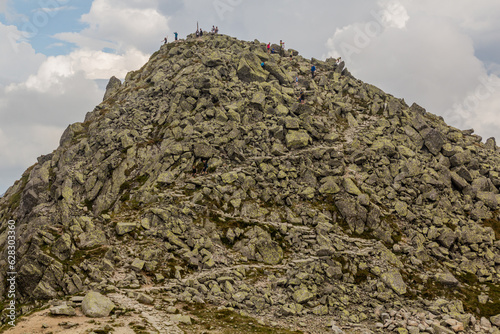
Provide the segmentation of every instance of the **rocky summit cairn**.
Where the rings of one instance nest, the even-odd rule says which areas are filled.
[[[141,328],[152,332],[185,333],[219,332],[328,333],[500,333],[500,291],[500,153],[493,138],[484,143],[472,130],[458,130],[416,104],[408,106],[405,102],[353,77],[341,62],[303,59],[294,49],[268,55],[264,43],[242,41],[223,35],[208,35],[163,45],[140,70],[128,74],[124,82],[110,84],[105,101],[86,115],[84,122],[68,126],[55,152],[41,157],[0,200],[0,248],[6,253],[8,219],[15,219],[17,231],[17,297],[24,314],[51,300],[53,305],[78,305],[67,300],[98,290],[116,305],[112,314],[116,322],[141,313]],[[6,257],[0,259],[0,280],[5,283]],[[6,302],[6,284],[0,285],[0,297]],[[312,65],[317,68],[315,79],[309,74]],[[303,91],[305,102],[297,100]]]

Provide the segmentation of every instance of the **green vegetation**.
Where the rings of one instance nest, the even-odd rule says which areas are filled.
[[[26,186],[29,180],[29,176],[31,172],[36,165],[34,165],[30,167],[24,172],[21,179],[15,182],[14,186],[19,186],[18,190],[8,199],[8,203],[7,207],[3,207],[0,209],[7,209],[11,212],[15,211],[19,206],[20,205],[21,197],[22,193]]]
[[[228,334],[243,333],[276,334],[298,334],[303,332],[294,331],[258,324],[256,319],[242,315],[229,309],[218,310],[205,304],[195,304],[193,305],[185,306],[184,309],[196,317],[196,319],[192,325],[180,325],[181,329],[193,334],[198,333]]]
[[[100,258],[104,257],[104,256],[108,250],[108,246],[96,246],[96,247],[88,249],[77,249],[75,253],[72,256],[70,260],[66,262],[66,266],[70,267],[74,265],[79,266],[83,261],[87,260]]]

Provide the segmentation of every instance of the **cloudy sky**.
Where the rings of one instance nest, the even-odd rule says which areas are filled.
[[[287,48],[299,50],[305,57],[325,58],[343,56],[351,72],[359,79],[377,86],[410,104],[416,102],[431,112],[443,116],[447,123],[461,129],[473,129],[485,139],[500,135],[500,2],[496,0],[352,0],[130,0],[0,0],[0,195],[41,155],[52,152],[57,146],[61,134],[70,123],[78,122],[101,101],[107,81],[112,75],[123,78],[127,72],[141,67],[159,46],[166,35],[172,39],[175,30],[183,37],[195,30],[197,20],[204,30],[218,24],[220,32],[246,40],[257,39],[264,42],[284,40]]]

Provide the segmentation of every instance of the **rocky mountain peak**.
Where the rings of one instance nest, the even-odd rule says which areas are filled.
[[[277,53],[268,54],[264,43],[241,41],[225,35],[206,35],[163,45],[140,70],[128,73],[124,82],[112,77],[102,103],[86,115],[84,122],[70,125],[61,137],[60,146],[52,153],[41,157],[0,199],[0,250],[8,249],[8,219],[16,222],[17,301],[27,305],[18,311],[24,314],[53,300],[75,307],[75,300],[93,290],[107,295],[105,302],[118,321],[127,321],[130,308],[145,314],[142,326],[153,332],[185,333],[266,331],[275,333],[388,332],[409,333],[500,333],[500,225],[499,220],[500,153],[493,138],[485,142],[471,130],[461,130],[448,126],[443,119],[353,77],[342,62],[302,58],[296,51],[273,46]],[[5,257],[0,260],[0,279],[5,282],[8,264]],[[0,302],[8,302],[5,285],[0,285]]]

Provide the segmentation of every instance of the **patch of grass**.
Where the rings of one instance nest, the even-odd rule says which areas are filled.
[[[459,289],[462,301],[464,305],[464,309],[469,312],[481,317],[489,317],[497,315],[500,309],[500,286],[490,283],[477,284],[477,276],[470,274],[466,274],[456,278],[463,283],[463,286]],[[479,303],[478,296],[481,295],[483,290],[488,290],[489,301],[485,304]]]
[[[370,269],[359,270],[359,268],[354,276],[355,284],[359,285],[360,284],[366,282],[370,277],[374,278],[375,276],[368,270]]]
[[[19,207],[22,193],[26,186],[29,180],[29,176],[35,165],[33,165],[24,172],[21,179],[15,182],[15,186],[19,183],[22,183],[21,184],[18,191],[11,196],[8,200],[8,208],[11,212],[15,210]]]
[[[490,317],[498,314],[498,310],[500,310],[500,286],[489,283],[479,283],[477,276],[469,273],[461,275],[456,277],[461,283],[459,287],[453,287],[447,286],[439,282],[432,278],[430,278],[425,282],[417,275],[407,273],[403,271],[402,273],[408,285],[414,287],[418,285],[424,286],[420,291],[409,291],[406,296],[412,299],[419,297],[429,300],[435,300],[439,298],[445,298],[449,300],[458,300],[462,301],[465,311],[473,314],[478,317]],[[485,304],[480,304],[478,298],[486,289],[490,300]]]
[[[70,267],[74,265],[80,265],[84,260],[89,259],[98,259],[103,258],[105,254],[108,250],[108,246],[96,246],[96,247],[89,249],[79,249],[72,255],[71,259],[66,262],[66,266]]]
[[[205,304],[196,304],[187,306],[188,311],[198,319],[191,325],[180,325],[181,328],[187,332],[192,333],[219,333],[223,334],[244,333],[277,334],[298,334],[303,332],[282,329],[258,324],[256,319],[247,316],[243,316],[233,311],[226,309],[218,310]]]

